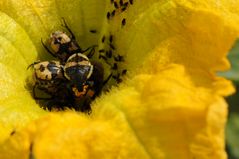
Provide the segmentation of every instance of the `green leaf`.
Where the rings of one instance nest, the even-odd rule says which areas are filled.
[[[239,137],[239,114],[237,113],[231,113],[229,119],[227,127],[227,143],[229,148],[229,152],[234,156],[238,158],[239,158],[239,139],[238,141]]]
[[[231,69],[229,71],[221,73],[219,74],[221,75],[228,78],[228,79],[232,80],[237,83],[239,83],[239,40],[237,40],[232,48],[229,53],[229,56],[228,57],[231,64]]]
[[[238,105],[239,101],[239,93],[237,93],[232,96],[228,97],[227,102],[228,100],[229,106],[229,117],[226,130],[226,135],[228,151],[229,158],[235,159],[235,157],[239,158],[239,121],[239,109]],[[236,88],[237,90],[239,89],[239,85],[238,84]]]

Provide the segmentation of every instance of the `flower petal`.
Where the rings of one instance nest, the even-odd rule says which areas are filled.
[[[81,36],[81,39],[86,36],[82,34],[88,29],[95,27],[100,28],[102,24],[94,20],[96,19],[102,19],[99,13],[103,11],[104,6],[104,2],[101,2],[96,5],[92,2],[88,1],[83,5],[81,1],[73,1],[71,2],[63,0],[52,1],[46,0],[39,1],[31,0],[22,0],[18,1],[12,0],[5,2],[0,2],[0,15],[1,19],[0,26],[0,72],[3,76],[0,77],[0,102],[1,108],[0,106],[1,117],[0,122],[2,125],[0,141],[5,140],[11,132],[18,128],[23,126],[30,121],[37,118],[43,114],[45,114],[45,111],[39,108],[39,106],[32,97],[29,90],[26,85],[28,83],[27,78],[31,76],[27,70],[28,66],[39,58],[45,57],[46,60],[49,56],[41,43],[41,38],[46,39],[53,29],[64,29],[61,26],[61,17],[64,17],[70,26],[74,21],[74,28],[81,28],[76,33],[77,37]],[[100,10],[95,11],[88,17],[83,17],[85,18],[83,22],[81,22],[81,18],[89,9],[94,10],[97,6]],[[94,36],[88,39],[98,41],[98,36]],[[77,6],[85,6],[86,4],[88,7],[83,7],[80,11]],[[90,41],[83,41],[85,45]]]
[[[30,155],[30,148],[33,144],[31,155],[37,158],[103,158],[114,158],[118,157],[123,158],[189,158],[214,159],[225,158],[224,143],[224,128],[226,120],[227,110],[227,106],[223,98],[216,94],[213,94],[210,89],[195,86],[182,66],[176,65],[171,65],[166,67],[156,74],[141,74],[130,80],[128,84],[119,88],[121,89],[114,89],[112,93],[103,96],[97,100],[93,106],[93,112],[92,117],[82,116],[72,113],[67,113],[52,115],[48,114],[45,118],[41,118],[24,129],[15,134],[0,147],[0,157],[5,158],[13,158],[17,156],[26,156]]]
[[[0,121],[2,129],[0,129],[1,136],[0,141],[4,140],[9,135],[11,131],[16,128],[24,125],[31,120],[36,118],[43,112],[37,105],[30,95],[28,91],[25,87],[25,81],[29,74],[27,74],[27,66],[36,56],[36,50],[25,31],[12,19],[5,14],[0,12],[1,23],[0,28],[0,71],[1,75],[0,80],[0,108],[1,116]]]
[[[184,71],[183,67],[173,65],[164,68],[156,74],[142,74],[135,77],[127,87],[122,88],[120,92],[114,92],[111,94],[104,97],[95,107],[94,116],[100,120],[107,118],[111,121],[116,118],[117,111],[121,111],[123,116],[127,121],[134,131],[135,134],[144,146],[149,155],[158,158],[225,158],[226,155],[224,151],[224,130],[227,112],[227,107],[223,98],[216,94],[212,93],[210,89],[195,86],[190,76]]]
[[[96,44],[99,38],[98,35],[99,34],[93,35],[88,31],[91,29],[95,29],[99,31],[101,29],[104,16],[103,11],[104,13],[105,3],[104,1],[97,1],[97,3],[93,0],[84,1],[66,0],[42,0],[38,1],[32,0],[21,0],[17,1],[13,0],[8,0],[8,3],[0,2],[0,10],[6,13],[24,28],[30,37],[36,47],[40,58],[48,58],[50,57],[42,46],[40,39],[42,38],[44,42],[49,36],[50,33],[57,30],[67,30],[61,26],[62,22],[62,18],[64,18],[76,36],[79,41],[80,45],[83,45],[83,47],[87,47],[93,43]]]
[[[158,158],[225,158],[224,143],[224,129],[227,111],[227,106],[222,96],[228,95],[234,91],[230,82],[215,76],[215,71],[228,69],[229,65],[225,57],[227,52],[238,35],[238,14],[238,10],[233,8],[233,4],[225,3],[225,9],[220,5],[215,5],[215,1],[176,1],[138,1],[130,10],[116,18],[117,26],[110,28],[117,35],[116,44],[118,52],[127,55],[127,66],[132,70],[131,78],[118,88],[113,89],[110,93],[95,101],[93,105],[93,113],[91,118],[72,113],[55,114],[51,113],[30,124],[25,128],[20,129],[0,146],[0,158],[12,158],[20,156],[42,158],[60,158],[58,155],[64,158],[91,158],[100,157],[119,158]],[[21,3],[0,3],[6,12],[25,28],[28,28],[28,19],[24,15],[29,15],[32,27],[28,31],[39,52],[43,52],[41,44],[36,41],[42,36],[47,37],[48,32],[60,25],[58,14],[55,9],[58,3],[42,1],[42,4],[37,1],[26,0]],[[63,12],[73,9],[69,16],[77,11],[76,3],[64,3]],[[123,31],[116,32],[124,15],[128,18]],[[76,16],[71,16],[70,23],[76,23]],[[46,21],[40,16],[46,14]],[[133,71],[140,66],[141,71]],[[53,28],[45,29],[48,25]],[[99,27],[106,24],[99,23]],[[22,13],[21,18],[17,13]],[[51,11],[48,17],[47,11]],[[31,95],[23,95],[27,98]],[[15,78],[8,78],[14,81]],[[79,31],[78,37],[81,35]]]
[[[127,23],[123,28],[117,28],[118,32],[116,30],[116,45],[119,53],[127,56],[128,63],[127,64],[131,70],[135,70],[153,50],[159,47],[164,50],[158,57],[158,63],[176,63],[184,65],[188,68],[202,69],[211,73],[228,69],[230,66],[226,56],[239,34],[238,22],[239,24],[238,10],[234,7],[239,5],[237,1],[217,1],[219,2],[204,0],[189,0],[191,1],[179,0],[155,1],[139,1],[135,2],[135,6],[130,7],[127,12],[127,16],[123,14],[112,22],[119,24],[123,17],[126,17]],[[112,28],[113,31],[116,28]]]

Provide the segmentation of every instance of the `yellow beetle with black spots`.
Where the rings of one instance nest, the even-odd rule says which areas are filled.
[[[64,74],[67,79],[68,79],[71,90],[73,93],[75,100],[75,105],[79,105],[80,110],[84,111],[86,110],[90,110],[90,104],[93,99],[99,95],[104,85],[108,82],[112,75],[112,74],[109,75],[105,81],[104,78],[104,69],[102,64],[98,62],[94,61],[90,61],[88,57],[87,56],[80,53],[76,53],[69,57],[64,66]],[[82,99],[86,101],[84,103],[80,105],[77,103],[82,103]]]
[[[28,66],[28,68],[33,67],[34,71],[33,72],[33,78],[34,82],[33,89],[33,95],[34,99],[39,100],[47,100],[49,101],[47,105],[48,108],[51,109],[51,107],[55,106],[59,107],[60,106],[68,106],[72,105],[73,101],[73,97],[72,97],[71,93],[67,87],[67,81],[65,77],[64,78],[63,67],[59,61],[38,61]],[[37,89],[41,90],[51,96],[49,98],[43,97],[38,97],[36,94],[36,89]]]
[[[56,31],[51,34],[49,40],[48,38],[48,43],[50,47],[50,50],[42,41],[42,44],[49,53],[53,56],[57,58],[63,63],[65,63],[68,58],[75,53],[84,53],[90,50],[90,51],[87,55],[89,58],[93,56],[95,51],[95,47],[98,45],[94,45],[84,50],[79,46],[76,40],[75,36],[71,30],[66,23],[64,19],[63,20],[63,25],[67,30],[70,34],[70,36],[69,36],[63,31]]]

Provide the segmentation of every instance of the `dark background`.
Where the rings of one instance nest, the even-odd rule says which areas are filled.
[[[226,128],[226,149],[228,153],[228,158],[231,159],[239,159],[239,91],[239,44],[239,40],[238,39],[234,46],[229,53],[228,57],[231,63],[231,68],[232,69],[227,72],[223,73],[219,73],[219,75],[221,75],[233,81],[237,92],[233,95],[229,97],[227,97],[227,101],[229,105],[229,111],[228,122]]]

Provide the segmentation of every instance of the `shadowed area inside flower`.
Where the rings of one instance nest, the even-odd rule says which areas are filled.
[[[112,13],[116,7],[114,3],[107,1],[98,2],[93,0],[86,1],[47,0],[36,1],[22,0],[18,2],[10,1],[6,3],[0,2],[0,70],[2,75],[0,79],[0,114],[0,131],[1,135],[0,158],[34,157],[39,158],[166,158],[216,158],[227,158],[224,149],[224,129],[227,113],[227,106],[223,97],[231,94],[234,90],[230,81],[216,76],[216,71],[222,71],[228,69],[230,65],[226,58],[227,53],[238,36],[239,30],[237,26],[239,20],[236,2],[228,1],[220,1],[220,5],[213,1],[162,1],[150,0],[146,2],[129,1],[126,11],[115,10],[114,16],[107,17],[108,12]],[[57,29],[62,29],[60,21],[61,17],[65,18],[79,41],[80,45],[86,47],[98,43],[99,49],[107,47],[102,43],[102,35],[113,35],[117,54],[125,55],[125,62],[119,67],[127,67],[128,75],[118,87],[113,87],[108,93],[104,93],[92,103],[92,112],[91,116],[81,113],[72,111],[60,112],[49,112],[42,110],[31,96],[30,92],[25,87],[25,80],[31,75],[26,69],[28,65],[37,59],[51,59],[40,43],[41,38],[46,39],[51,32]],[[95,28],[98,32],[93,35],[88,31]],[[120,1],[115,1],[120,6]]]

